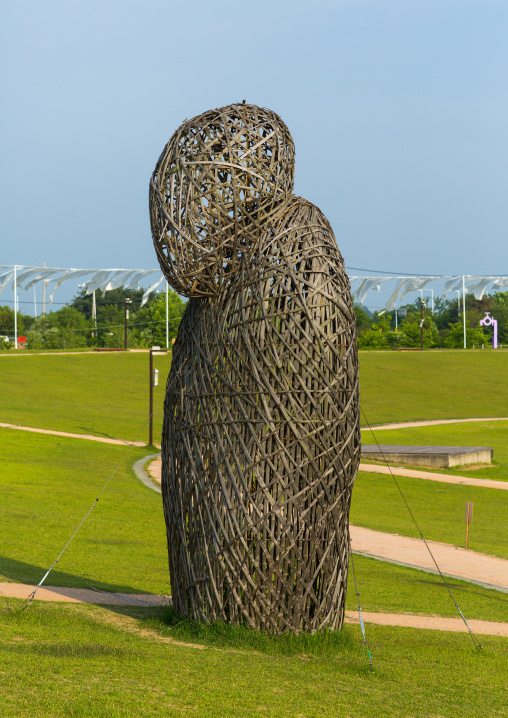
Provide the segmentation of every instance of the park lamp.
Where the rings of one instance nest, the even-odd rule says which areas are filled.
[[[128,308],[129,304],[132,304],[132,300],[128,297],[124,299],[125,316],[124,323],[124,351],[127,351],[127,338],[128,326],[129,310]]]

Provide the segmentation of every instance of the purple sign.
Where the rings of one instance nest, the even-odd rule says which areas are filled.
[[[493,348],[496,349],[498,348],[497,339],[497,320],[496,320],[490,316],[490,312],[486,312],[484,319],[480,320],[480,325],[487,326],[493,326]]]

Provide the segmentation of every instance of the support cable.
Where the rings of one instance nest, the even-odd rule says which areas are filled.
[[[476,649],[481,649],[482,647],[478,639],[470,627],[456,600],[453,595],[449,586],[438,564],[430,547],[427,542],[409,505],[396,478],[391,469],[378,441],[374,431],[367,419],[362,408],[361,412],[378,448],[381,455],[399,492],[406,507],[426,548],[447,591],[466,627]]]
[[[153,410],[149,417],[148,421],[143,422],[135,438],[129,445],[126,451],[114,469],[93,503],[90,507],[65,545],[44,575],[40,582],[36,585],[23,606],[19,611],[23,611],[32,604],[37,592],[66,551],[92,511],[96,506],[104,492],[125,460],[141,434],[145,429],[157,408],[158,410],[165,399],[165,395],[159,404]],[[186,358],[166,390],[170,389],[187,362]]]
[[[353,574],[355,591],[356,595],[359,616],[360,626],[363,638],[363,647],[364,659],[369,665],[370,672],[374,674],[374,668],[369,646],[366,636],[362,613],[360,598],[360,594],[358,588],[354,563],[350,532],[348,527],[349,550]]]

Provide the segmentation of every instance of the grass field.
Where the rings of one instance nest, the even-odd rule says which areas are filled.
[[[361,405],[369,424],[426,419],[506,416],[508,409],[508,352],[474,352],[451,350],[445,351],[409,352],[360,352],[360,371]]]
[[[444,718],[508,715],[505,697],[507,680],[506,639],[482,638],[483,651],[476,652],[466,634],[366,626],[376,668],[374,676],[366,671],[359,627],[348,627],[340,637],[284,644],[270,638],[186,625],[169,626],[160,611],[37,603],[21,614],[10,613],[0,595],[0,657],[1,715],[6,716],[235,716],[314,717],[322,716]],[[0,429],[2,536],[0,580],[38,582],[127,451],[122,447]],[[0,421],[134,440],[148,413],[148,354],[120,353],[109,355],[0,357]],[[47,584],[102,588],[106,590],[169,592],[164,524],[160,496],[142,485],[131,470],[134,461],[151,452],[133,447]],[[372,424],[405,419],[506,415],[508,359],[504,354],[447,352],[369,353],[361,353],[362,406]],[[508,558],[505,492],[397,478],[427,537],[460,545],[464,544],[464,502],[474,500],[475,513],[469,547]],[[453,616],[457,613],[438,577],[356,555],[355,564],[363,610]],[[371,528],[414,536],[414,529],[391,477],[360,473],[353,495],[351,521]],[[377,433],[381,443],[465,443],[493,445],[498,466],[470,473],[477,477],[496,470],[498,479],[508,463],[508,450],[503,423],[483,423]],[[507,595],[450,579],[452,589],[466,617],[508,622]],[[158,357],[161,385],[155,389],[155,403],[161,403],[170,358]],[[351,574],[346,607],[357,608]],[[493,374],[497,377],[494,397],[488,392]],[[200,642],[206,648],[199,650],[184,643]],[[161,407],[154,426],[160,431]],[[11,609],[21,605],[10,599]],[[173,636],[180,644],[166,642]]]
[[[352,718],[403,718],[506,716],[506,640],[485,636],[482,651],[475,651],[467,635],[367,626],[376,672],[369,675],[364,662],[359,627],[347,627],[339,641],[321,641],[322,650],[308,641],[282,652],[276,641],[246,641],[234,636],[219,648],[201,632],[199,643],[206,647],[200,651],[190,645],[164,642],[160,639],[172,632],[153,617],[144,621],[129,621],[129,616],[141,614],[134,609],[109,611],[104,608],[47,604],[36,606],[20,615],[0,613],[2,636],[0,682],[2,694],[2,717],[63,717],[68,718],[189,716],[220,717],[313,718],[348,716]]]
[[[403,477],[395,477],[425,537],[430,540],[440,541],[464,547],[465,537],[465,507],[467,501],[474,501],[474,520],[470,527],[469,538],[469,548],[474,550],[508,559],[508,534],[506,530],[508,499],[506,492],[487,488],[456,485]],[[358,472],[354,488],[350,518],[353,524],[385,532],[418,538],[419,534],[401,497],[393,478],[389,475]]]
[[[21,352],[0,355],[0,422],[131,440],[147,440],[149,361],[147,353],[128,352],[79,354],[25,355]],[[437,351],[429,352],[360,352],[361,405],[369,423],[425,419],[505,416],[508,412],[508,352],[484,352]],[[170,365],[170,356],[155,356],[155,365],[160,371],[159,386],[154,389],[154,436],[159,437],[162,421],[162,404],[166,380]],[[496,380],[494,392],[492,381],[493,376]]]
[[[0,579],[29,583],[37,583],[56,557],[108,478],[126,453],[125,448],[43,435],[31,435],[13,430],[2,430],[0,434],[0,454],[4,458],[1,475],[3,554],[0,558]],[[166,557],[165,532],[160,496],[142,485],[131,470],[132,463],[147,452],[139,448],[131,450],[80,532],[48,580],[49,585],[84,587],[90,586],[113,591],[166,593],[170,591]],[[446,615],[455,615],[455,609],[438,579],[431,575],[357,556],[355,562],[363,605],[366,610]],[[508,600],[498,593],[458,581],[454,583],[460,596],[463,609],[469,617],[508,621]],[[372,528],[387,528],[379,520],[379,504],[372,500],[368,475],[359,478],[354,494],[352,520]],[[427,500],[428,486],[447,489],[436,497],[445,502],[445,518],[448,504],[454,501],[456,487],[414,480],[414,487],[407,497],[418,505]],[[381,514],[397,515],[399,534],[416,535],[408,517],[404,511],[387,511],[381,505]],[[471,528],[471,542],[476,549],[477,533],[483,530],[481,501],[474,511],[479,520]],[[459,544],[463,538],[463,524],[458,517],[453,536]],[[356,598],[351,584],[347,602],[348,608],[356,609]],[[426,528],[432,533],[443,529],[431,521]],[[385,496],[386,489],[376,489],[376,495]],[[390,477],[380,477],[390,489]],[[499,555],[506,549],[493,545]],[[494,491],[477,489],[491,496]],[[401,503],[397,495],[393,494],[394,501]]]
[[[128,440],[148,441],[149,393],[149,355],[145,352],[117,352],[64,355],[4,355],[0,357],[1,392],[0,397],[0,421],[6,423]],[[172,355],[155,355],[153,366],[159,370],[159,386],[154,388],[154,440],[159,441],[162,424],[162,404]]]
[[[63,547],[107,480],[127,452],[124,447],[2,429],[0,433],[0,454],[2,458],[0,481],[2,512],[2,555],[0,559],[0,574],[7,579],[27,583],[39,581]],[[108,590],[165,593],[169,590],[164,522],[160,495],[143,486],[132,470],[132,463],[146,454],[146,449],[130,449],[127,461],[123,463],[69,549],[51,575],[48,585],[85,587],[91,585]]]

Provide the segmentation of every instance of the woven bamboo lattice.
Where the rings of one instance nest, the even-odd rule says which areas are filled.
[[[358,364],[354,314],[348,278],[331,227],[318,208],[303,199],[291,196],[270,216],[249,252],[238,258],[225,281],[217,282],[214,297],[190,299],[175,344],[165,403],[162,443],[162,486],[173,602],[177,611],[200,620],[227,620],[278,633],[340,628],[343,620],[347,579],[349,540],[348,519],[351,494],[360,455]]]
[[[152,233],[159,262],[171,286],[183,296],[213,296],[234,274],[242,258],[248,259],[265,228],[267,219],[290,198],[293,187],[294,161],[294,145],[287,127],[273,111],[246,104],[236,104],[205,113],[184,123],[173,135],[159,158],[150,183],[150,213]]]

